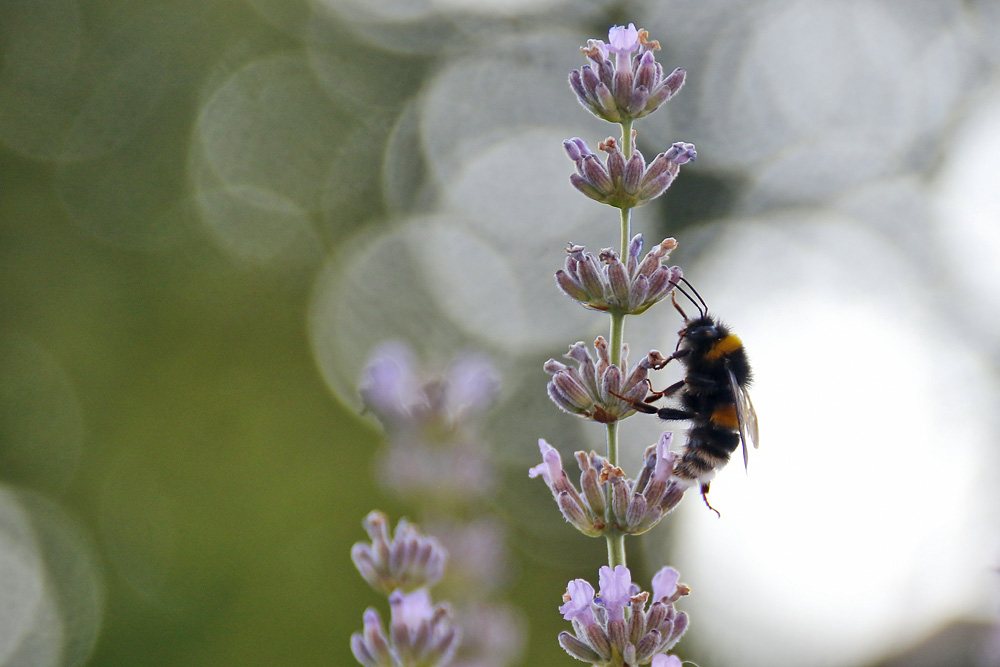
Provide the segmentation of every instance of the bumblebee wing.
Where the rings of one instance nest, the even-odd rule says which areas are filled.
[[[727,369],[738,422],[745,468],[748,464],[748,453],[747,442],[751,443],[755,450],[759,445],[759,438],[758,425],[756,413],[747,391],[739,385],[734,374],[731,369]]]

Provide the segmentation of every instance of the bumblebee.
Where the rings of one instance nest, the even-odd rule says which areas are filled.
[[[681,455],[675,463],[674,476],[700,484],[701,494],[706,504],[715,511],[708,502],[707,495],[713,475],[726,464],[737,447],[742,444],[744,466],[748,461],[748,443],[758,447],[757,416],[747,391],[752,379],[752,371],[742,341],[726,325],[709,313],[707,305],[700,295],[685,279],[680,279],[696,297],[697,301],[679,286],[674,286],[700,311],[698,316],[690,320],[673,297],[673,305],[686,321],[673,354],[655,360],[654,369],[661,369],[674,359],[685,367],[685,375],[682,380],[659,392],[653,392],[642,402],[634,402],[632,407],[643,413],[654,414],[667,421],[689,420],[690,427]],[[664,397],[676,397],[677,406],[659,408],[650,404]]]

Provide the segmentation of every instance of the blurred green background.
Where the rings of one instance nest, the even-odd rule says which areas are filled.
[[[409,511],[377,488],[370,467],[382,437],[355,405],[341,406],[322,381],[310,347],[307,314],[317,263],[353,230],[381,223],[377,153],[363,154],[386,141],[387,124],[363,133],[367,100],[333,105],[300,67],[293,72],[319,109],[288,99],[270,141],[285,154],[251,156],[256,161],[278,160],[274,171],[283,184],[327,168],[305,152],[334,155],[352,131],[360,137],[342,177],[350,180],[334,221],[316,198],[297,208],[293,221],[313,230],[286,262],[265,237],[246,255],[230,254],[201,223],[190,167],[201,109],[220,81],[255,60],[277,54],[301,65],[306,3],[180,2],[4,2],[0,6],[0,313],[0,478],[3,482],[0,663],[14,665],[352,665],[348,640],[367,605],[385,606],[352,568],[348,548],[364,537],[359,521],[375,506],[397,518]],[[378,57],[376,64],[343,80],[364,95],[378,87],[377,111],[387,120],[403,105],[431,57],[384,52],[353,37],[330,16],[321,22],[324,50],[352,70]],[[518,581],[517,602],[554,611],[569,574],[564,569],[543,567]],[[560,624],[557,614],[540,615],[532,651],[546,661],[566,658],[552,639]],[[595,544],[592,562],[599,565],[603,547]]]

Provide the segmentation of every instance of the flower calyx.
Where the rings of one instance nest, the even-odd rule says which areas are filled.
[[[639,257],[643,244],[642,234],[637,234],[630,242],[624,262],[616,251],[607,247],[597,256],[587,252],[584,246],[569,244],[564,269],[557,270],[555,277],[558,287],[566,294],[587,308],[618,314],[639,315],[670,294],[683,275],[679,267],[665,264],[677,243],[673,238],[667,238],[650,250],[640,263]]]
[[[681,165],[696,159],[697,153],[693,144],[677,141],[666,151],[659,154],[647,165],[642,153],[634,148],[627,159],[619,146],[619,142],[612,136],[599,143],[598,148],[608,154],[604,162],[590,149],[584,140],[575,137],[564,142],[564,147],[569,157],[575,162],[577,173],[570,176],[571,184],[586,196],[599,202],[621,209],[632,208],[643,205],[661,195],[672,183],[679,173]],[[633,132],[631,145],[635,146],[635,133]]]

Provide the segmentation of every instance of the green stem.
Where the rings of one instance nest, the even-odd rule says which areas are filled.
[[[628,119],[620,122],[622,129],[622,151],[627,161],[631,156],[632,148],[631,143],[632,137],[631,133],[632,125],[632,119]]]
[[[625,538],[625,534],[613,529],[607,534],[608,556],[609,565],[612,569],[618,565],[626,566]]]
[[[624,341],[624,328],[625,314],[612,312],[610,316],[610,362],[621,368],[621,349]],[[608,550],[608,565],[613,568],[618,565],[626,565],[625,534],[612,527],[606,535]],[[619,465],[618,423],[607,424],[607,453],[609,463],[614,466]],[[620,252],[623,257],[627,251],[630,237],[631,209],[621,209],[620,226]],[[622,150],[626,158],[632,153],[631,138],[631,119],[622,123]],[[610,485],[608,485],[607,504],[611,505]],[[623,374],[628,370],[622,368]]]
[[[612,363],[620,367],[621,357],[621,347],[624,341],[624,326],[625,314],[612,311],[610,315],[610,358]],[[624,259],[630,239],[630,225],[631,209],[621,209],[620,230],[620,254]],[[617,460],[612,460],[613,464],[617,465]],[[621,370],[625,372],[626,368]]]

